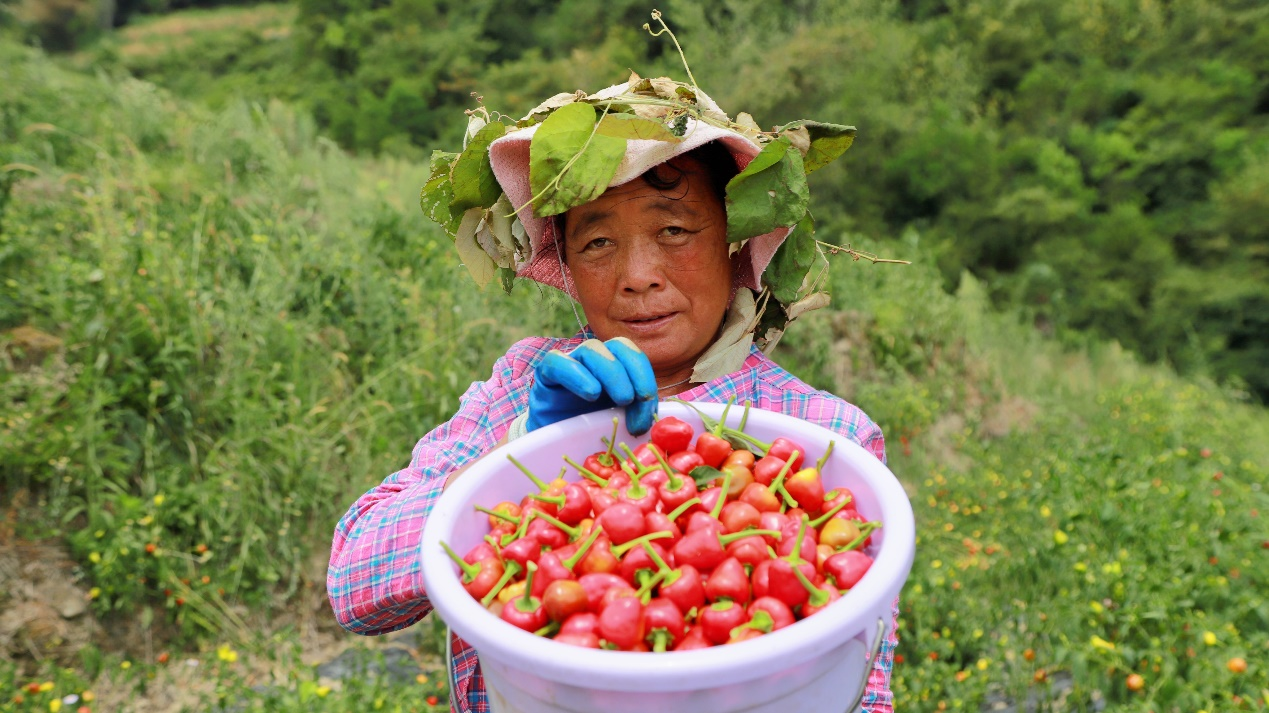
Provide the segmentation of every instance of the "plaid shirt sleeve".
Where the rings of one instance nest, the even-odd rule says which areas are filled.
[[[409,467],[395,473],[360,497],[338,523],[334,535],[327,580],[329,598],[338,622],[349,631],[369,635],[380,634],[408,627],[432,611],[423,584],[417,551],[425,521],[440,496],[447,475],[489,451],[505,433],[516,414],[527,407],[528,388],[533,366],[552,340],[536,339],[521,341],[496,363],[489,381],[473,383],[462,398],[456,415],[423,437],[415,446]]]

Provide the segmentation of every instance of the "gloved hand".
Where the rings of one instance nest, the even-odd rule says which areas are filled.
[[[535,370],[535,381],[529,396],[529,407],[526,428],[530,431],[578,415],[614,406],[626,406],[626,427],[632,435],[641,435],[651,428],[658,403],[655,374],[646,355],[628,338],[619,337],[603,342],[597,339],[588,339],[568,354],[555,350],[550,351]]]

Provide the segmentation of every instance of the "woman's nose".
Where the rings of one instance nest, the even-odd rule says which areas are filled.
[[[650,241],[636,240],[627,244],[626,249],[619,252],[620,269],[618,286],[623,292],[640,293],[661,288],[666,284],[666,267],[663,263],[663,254],[659,247]]]

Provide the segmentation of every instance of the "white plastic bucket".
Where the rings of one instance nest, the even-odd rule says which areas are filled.
[[[790,713],[794,711],[838,712],[855,707],[871,665],[866,655],[891,623],[890,608],[909,574],[916,547],[912,507],[899,481],[870,453],[842,436],[817,425],[773,412],[751,409],[745,431],[763,442],[783,435],[807,448],[806,461],[817,461],[832,440],[837,443],[822,473],[826,489],[845,486],[854,493],[858,511],[866,518],[883,522],[866,551],[876,560],[860,582],[830,607],[799,623],[746,642],[702,650],[656,654],[586,649],[559,643],[517,629],[490,614],[462,588],[457,568],[438,543],[443,540],[462,554],[476,545],[488,531],[487,517],[471,508],[475,504],[490,506],[504,500],[518,502],[533,486],[507,459],[508,453],[547,480],[559,472],[565,453],[578,460],[603,448],[600,438],[610,435],[614,410],[583,415],[533,432],[478,461],[444,493],[430,516],[421,540],[422,573],[431,602],[450,627],[478,651],[493,713],[647,713]],[[700,417],[681,404],[661,403],[660,415],[680,417],[701,432]],[[695,404],[704,412],[717,419],[724,408],[717,404]],[[743,409],[734,406],[727,422],[735,427]],[[623,429],[618,436],[633,446],[648,439],[631,439]]]

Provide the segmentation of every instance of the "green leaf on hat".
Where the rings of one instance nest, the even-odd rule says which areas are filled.
[[[674,135],[666,125],[660,122],[628,114],[614,113],[609,113],[600,120],[597,130],[598,134],[624,139],[654,140],[675,143],[681,142],[682,139]]]
[[[455,239],[455,243],[460,259],[471,275],[478,287],[482,288],[494,278],[496,265],[491,257],[479,244],[476,237],[485,213],[484,209],[476,207],[467,210],[463,215]]]
[[[855,127],[807,120],[801,120],[780,127],[780,131],[802,128],[806,129],[810,140],[809,148],[805,154],[804,163],[805,172],[809,173],[826,165],[842,155],[853,143],[857,131]]]
[[[452,239],[456,235],[463,213],[451,211],[450,204],[453,199],[453,189],[450,177],[451,169],[459,154],[437,150],[432,153],[429,178],[422,189],[420,197],[420,206],[425,215],[440,225]]]
[[[801,153],[794,149],[786,136],[767,144],[745,169],[733,178],[726,187],[727,227],[727,241],[738,242],[768,233],[778,228],[795,225],[806,216],[809,197]]]
[[[451,212],[459,215],[472,207],[489,208],[503,192],[493,172],[489,155],[489,145],[504,134],[506,129],[504,124],[496,121],[485,125],[470,139],[451,170],[451,180],[453,188],[453,198],[449,205]]]
[[[596,109],[586,103],[571,103],[556,109],[535,132],[530,145],[530,186],[534,196],[533,201],[534,212],[540,217],[555,215],[595,199],[606,190],[625,154],[626,140],[598,133],[596,129]]]
[[[814,235],[814,220],[808,212],[780,246],[763,274],[763,279],[775,298],[783,304],[789,304],[795,301],[802,287],[805,276],[815,261],[817,253]]]

